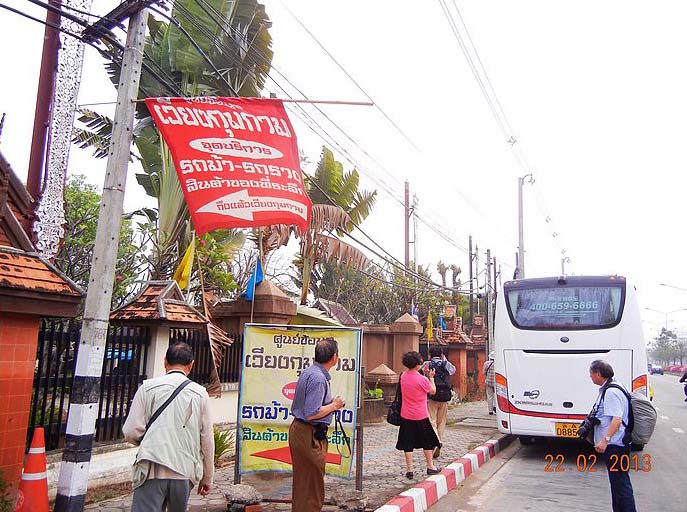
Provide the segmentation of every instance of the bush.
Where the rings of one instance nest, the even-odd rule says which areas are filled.
[[[235,451],[235,430],[231,430],[221,431],[215,426],[213,431],[214,435],[215,446],[214,463],[215,467],[218,467],[218,463],[221,457],[228,453]]]
[[[378,379],[373,389],[367,389],[366,392],[365,397],[370,399],[374,399],[383,398],[383,391],[382,389],[378,387],[379,381]]]
[[[9,484],[4,479],[1,472],[0,474],[0,512],[11,512],[14,508],[14,504],[10,496],[10,488]]]

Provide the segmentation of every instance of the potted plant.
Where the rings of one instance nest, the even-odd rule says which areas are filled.
[[[384,420],[386,409],[384,405],[384,394],[382,389],[378,386],[379,380],[376,381],[374,388],[367,388],[364,394],[363,407],[364,423],[378,423]]]

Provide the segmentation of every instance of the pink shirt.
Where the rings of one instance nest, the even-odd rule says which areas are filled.
[[[405,371],[401,376],[400,382],[401,382],[402,403],[401,414],[402,418],[412,420],[421,420],[429,417],[428,411],[427,400],[428,393],[430,392],[431,386],[429,379],[415,371]]]

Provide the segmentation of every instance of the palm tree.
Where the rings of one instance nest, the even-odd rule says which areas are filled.
[[[175,22],[166,22],[150,18],[148,24],[149,31],[144,50],[144,60],[185,96],[211,95],[233,96],[235,90],[242,96],[258,96],[270,70],[273,53],[268,29],[271,25],[263,5],[254,0],[174,0],[171,16]],[[169,151],[154,125],[144,104],[139,102],[137,109],[138,124],[135,129],[134,142],[143,171],[135,176],[149,195],[157,199],[157,208],[141,210],[152,227],[152,253],[150,257],[150,279],[169,278],[193,235],[188,212]],[[87,128],[75,128],[74,141],[82,147],[92,147],[96,157],[106,157],[113,122],[108,118],[90,110],[82,110],[80,120]],[[139,96],[167,96],[170,91],[153,76],[143,72]],[[227,229],[219,242],[230,252],[243,245],[245,238],[242,232]],[[194,41],[212,61],[220,74],[211,69],[184,32],[190,34]],[[119,66],[109,63],[106,68],[115,86],[119,79]],[[110,52],[116,54],[117,50],[111,47]]]
[[[437,270],[440,275],[442,281],[442,285],[446,288],[446,276],[448,268],[441,260],[437,263]]]

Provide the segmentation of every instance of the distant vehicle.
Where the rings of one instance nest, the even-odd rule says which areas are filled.
[[[663,375],[664,373],[664,371],[662,367],[658,365],[651,365],[651,366],[649,369],[649,373],[653,375],[654,374],[658,374]]]
[[[538,437],[558,437],[577,438],[577,429],[591,408],[599,390],[589,379],[589,366],[595,359],[603,359],[613,366],[616,378],[629,391],[639,391],[648,396],[648,364],[639,307],[633,286],[620,276],[571,276],[515,280],[504,283],[503,292],[497,296],[494,343],[495,355],[495,377],[497,400],[497,424],[501,432],[518,435],[524,444]]]

